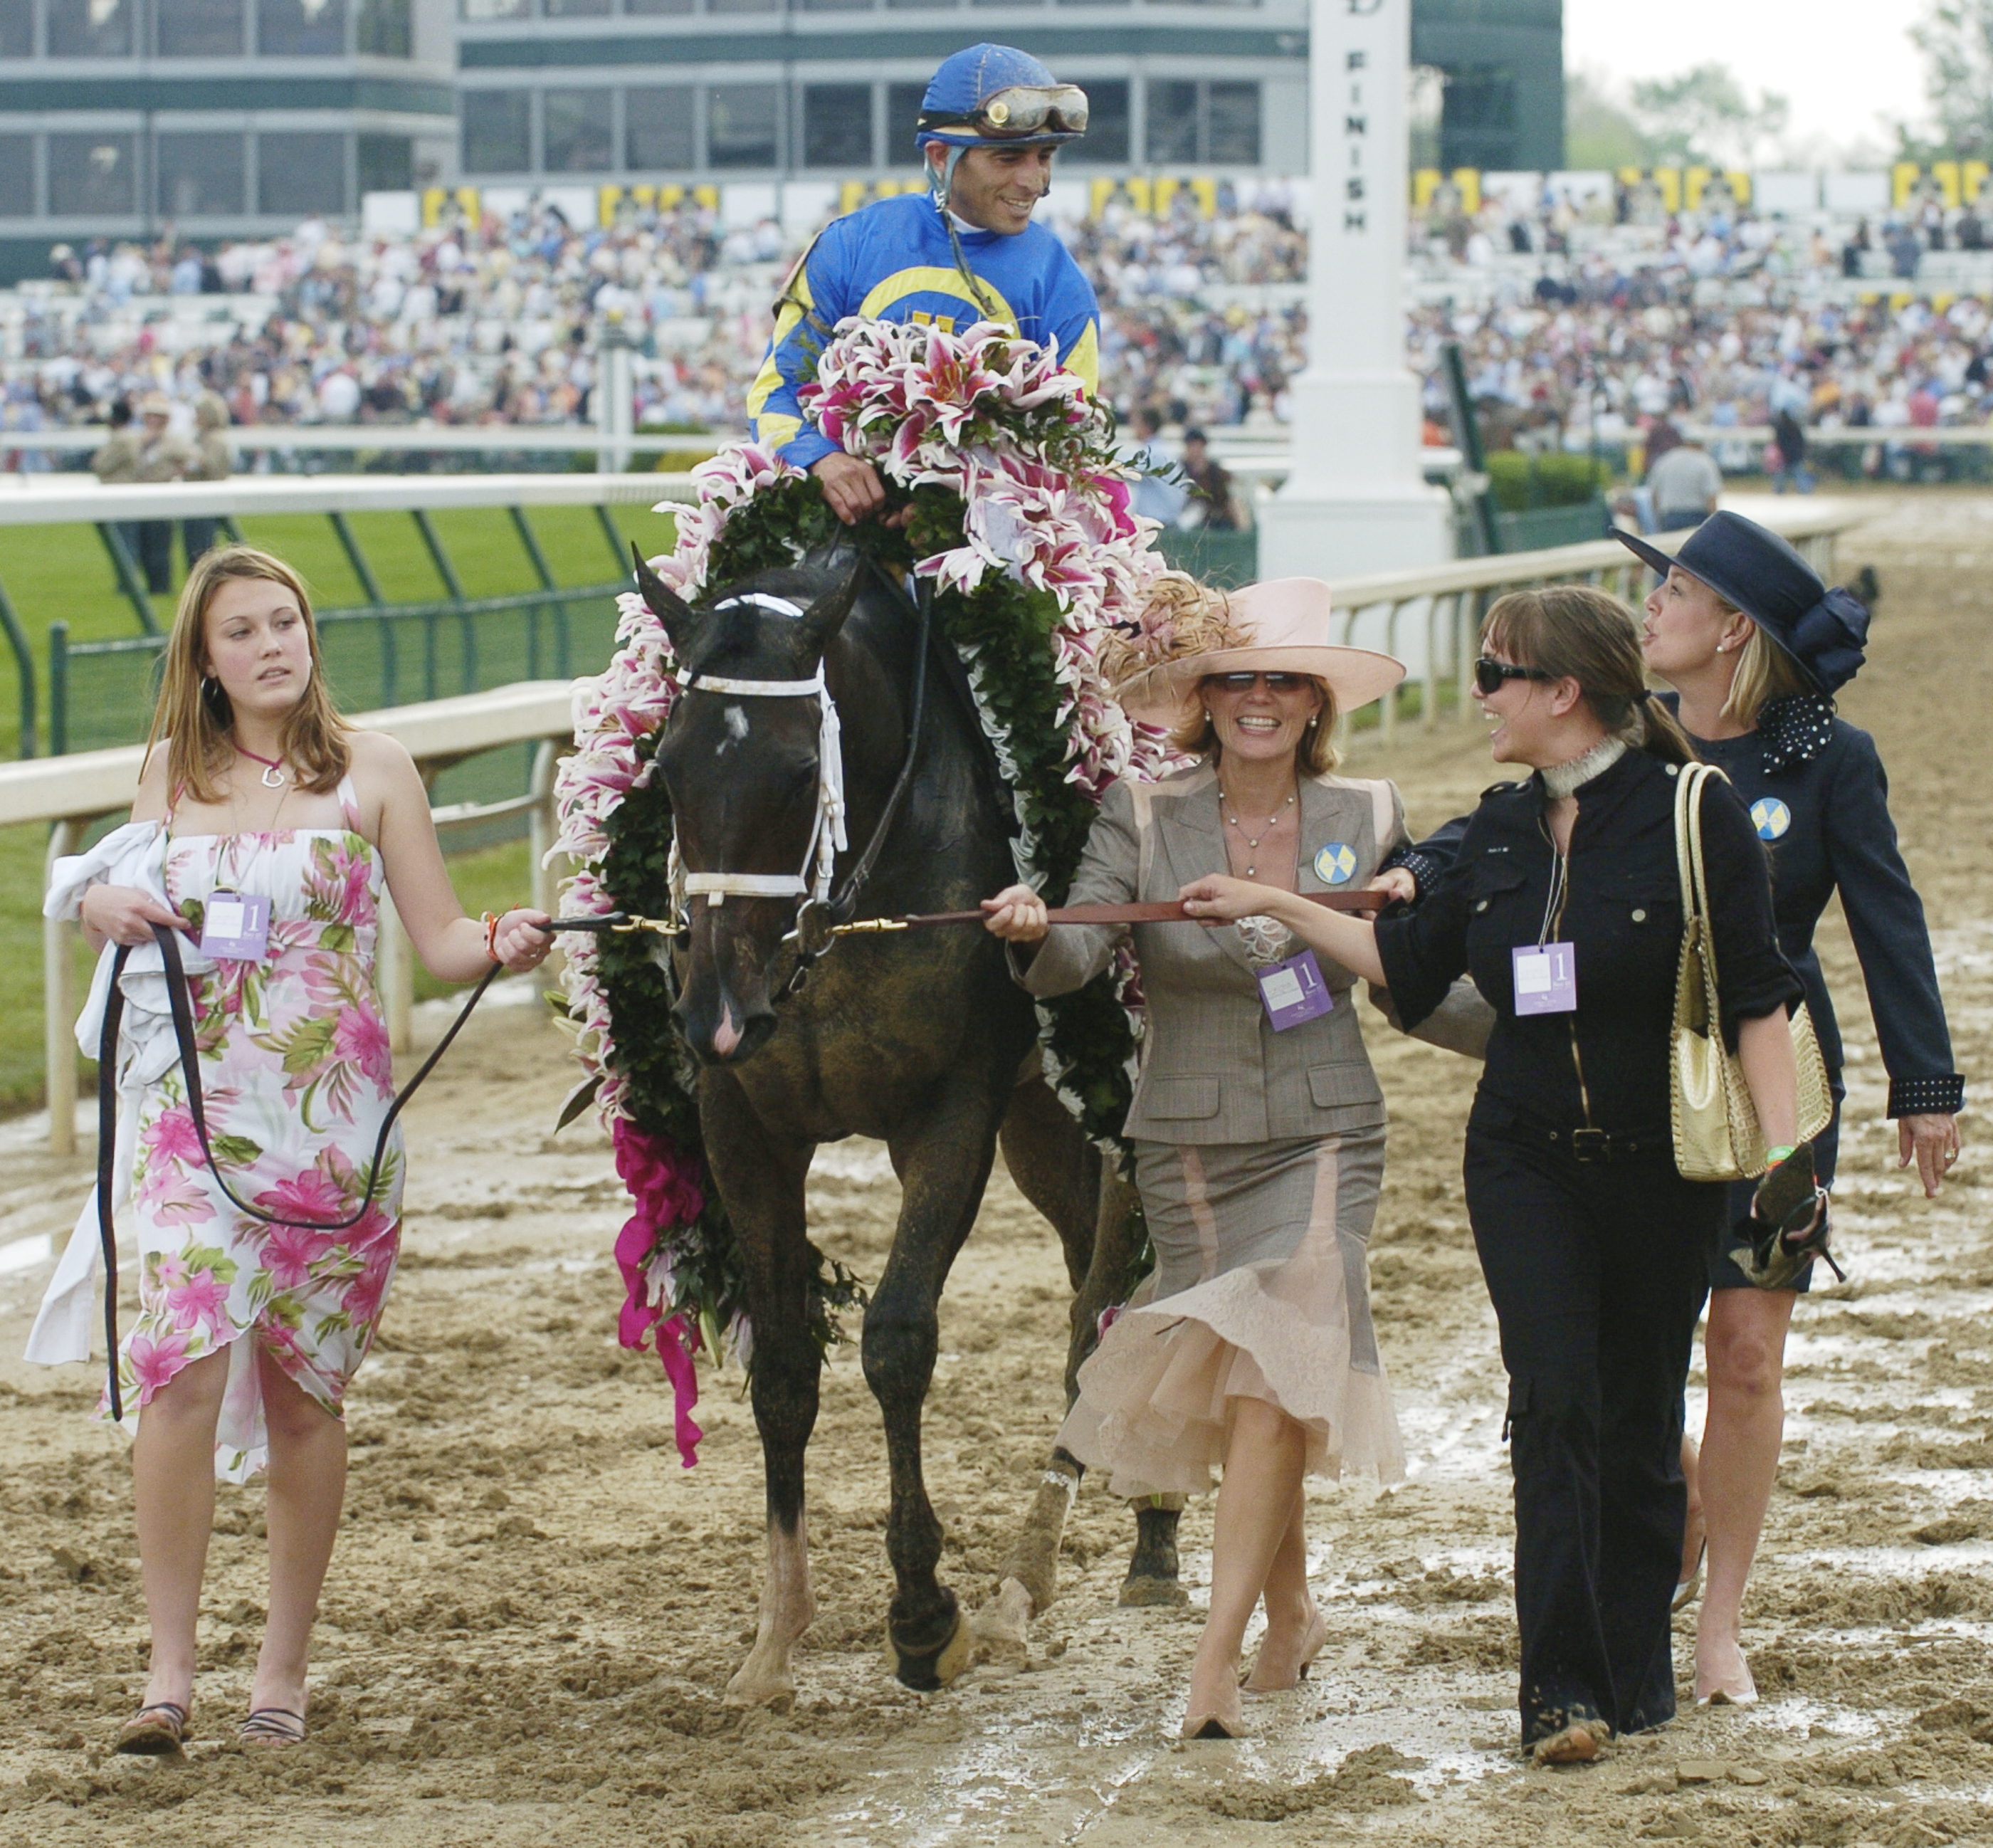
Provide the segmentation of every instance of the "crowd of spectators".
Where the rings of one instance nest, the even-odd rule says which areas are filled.
[[[56,251],[53,282],[17,292],[0,423],[11,428],[102,422],[113,404],[163,390],[186,418],[204,392],[218,396],[236,423],[588,423],[605,337],[633,346],[639,423],[719,431],[740,428],[782,272],[802,241],[772,221],[728,228],[710,206],[690,201],[600,228],[571,226],[550,208],[396,237],[351,237],[313,220],[287,238],[203,252],[171,243]],[[1971,287],[1931,294],[1912,285],[1933,252],[1975,252],[1993,241],[1977,210],[1925,197],[1876,221],[1754,217],[1720,183],[1682,213],[1640,187],[1485,200],[1472,216],[1446,187],[1413,221],[1410,358],[1425,379],[1434,438],[1444,437],[1442,349],[1458,341],[1488,438],[1496,447],[1636,453],[1658,424],[1712,426],[1717,460],[1742,467],[1748,451],[1721,438],[1724,426],[1876,427],[1876,466],[1892,465],[1888,431],[1988,420],[1988,308]],[[1305,352],[1307,237],[1290,187],[1271,181],[1239,190],[1178,187],[1158,210],[1154,196],[1125,190],[1058,228],[1101,296],[1102,390],[1124,416],[1148,408],[1168,430],[1278,428]]]

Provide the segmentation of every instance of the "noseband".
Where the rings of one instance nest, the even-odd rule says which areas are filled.
[[[832,898],[836,855],[848,848],[840,720],[821,663],[809,679],[771,680],[726,678],[690,669],[675,676],[680,689],[750,697],[817,697],[820,707],[818,801],[801,871],[797,875],[687,871],[682,866],[674,829],[668,869],[674,916],[683,918],[687,901],[703,896],[712,908],[730,897],[798,899],[795,927],[784,941],[796,949],[798,964],[781,992],[784,998],[803,987],[812,964],[829,948],[836,926],[850,921],[908,793],[916,765],[922,727],[932,610],[932,583],[922,580],[914,597],[868,555],[863,562],[889,592],[912,607],[918,625],[906,749],[900,772],[863,851]],[[803,613],[793,602],[763,593],[749,592],[723,601],[715,610],[747,602],[796,618]]]

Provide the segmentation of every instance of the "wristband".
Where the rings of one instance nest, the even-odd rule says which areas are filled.
[[[1792,1156],[1796,1151],[1797,1145],[1784,1145],[1767,1149],[1766,1161],[1768,1169],[1777,1166]]]
[[[497,928],[504,914],[487,911],[481,914],[480,921],[484,926],[485,936],[485,950],[488,960],[496,964],[501,961],[495,950],[495,938]]]

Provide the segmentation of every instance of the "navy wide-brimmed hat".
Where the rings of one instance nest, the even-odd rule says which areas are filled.
[[[1735,512],[1721,510],[1698,525],[1673,556],[1626,529],[1616,529],[1613,535],[1664,577],[1670,568],[1680,568],[1752,618],[1775,644],[1793,659],[1821,694],[1830,695],[1854,677],[1862,664],[1870,614],[1858,598],[1844,588],[1829,588],[1800,553],[1783,538]]]

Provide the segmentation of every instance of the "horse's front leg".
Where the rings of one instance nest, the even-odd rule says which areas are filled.
[[[862,1355],[866,1377],[882,1409],[891,1477],[887,1546],[897,1586],[888,1614],[889,1648],[895,1675],[908,1687],[925,1692],[948,1684],[966,1666],[973,1638],[955,1594],[935,1577],[944,1534],[925,1490],[921,1462],[921,1419],[938,1347],[938,1302],[952,1264],[971,1229],[990,1169],[1004,1097],[978,1073],[950,1083],[932,1108],[893,1139],[892,1152],[904,1187],[902,1208],[893,1249],[865,1317]]]
[[[805,1190],[812,1146],[771,1138],[730,1076],[711,1073],[703,1084],[702,1100],[709,1162],[722,1192],[743,1257],[754,1342],[750,1395],[764,1460],[767,1561],[754,1644],[725,1691],[727,1705],[788,1706],[794,1699],[793,1651],[816,1614],[810,1580],[805,1487],[805,1453],[818,1410],[821,1355],[808,1326],[814,1267],[807,1231]]]

